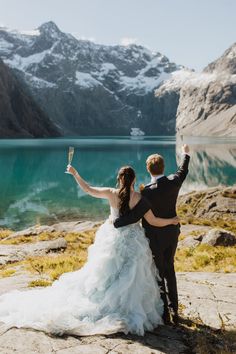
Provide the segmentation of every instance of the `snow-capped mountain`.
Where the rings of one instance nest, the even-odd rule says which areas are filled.
[[[43,137],[57,136],[60,135],[57,128],[55,126],[50,120],[48,116],[44,113],[34,101],[34,99],[24,89],[21,84],[14,75],[11,69],[9,68],[0,59],[0,127],[0,137]]]
[[[16,73],[32,94],[41,107],[60,128],[64,135],[79,135],[90,134],[94,135],[117,134],[129,134],[131,127],[138,127],[147,134],[175,134],[175,119],[178,95],[174,93],[170,94],[167,101],[166,97],[154,98],[154,90],[158,87],[175,72],[180,71],[182,67],[170,62],[168,58],[158,52],[154,53],[142,46],[137,45],[121,46],[109,46],[96,44],[89,41],[79,40],[69,34],[61,32],[54,22],[48,22],[31,32],[12,31],[5,28],[0,28],[0,56]]]
[[[185,69],[173,72],[163,85],[157,89],[156,96],[159,98],[169,97],[169,95],[174,93],[179,95],[179,100],[176,118],[176,124],[177,132],[184,135],[207,136],[215,135],[220,136],[236,136],[236,42],[222,54],[223,55],[215,61],[211,63],[200,73],[198,73]]]

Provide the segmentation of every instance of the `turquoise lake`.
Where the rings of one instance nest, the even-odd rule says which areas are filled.
[[[117,170],[123,165],[131,165],[135,168],[137,175],[137,188],[140,183],[148,183],[150,178],[145,169],[145,161],[148,155],[154,153],[159,153],[164,156],[166,164],[166,174],[174,173],[181,157],[180,148],[182,141],[176,142],[175,137],[165,137],[146,137],[142,139],[132,139],[128,137],[119,137],[42,139],[0,140],[0,163],[1,167],[0,184],[0,227],[8,227],[17,230],[36,224],[53,223],[65,220],[102,219],[108,214],[109,209],[106,201],[93,198],[84,194],[76,184],[72,176],[64,173],[67,164],[68,146],[76,147],[72,165],[76,167],[82,176],[94,186],[115,186]],[[236,138],[227,139],[221,138],[190,138],[184,137],[184,142],[189,143],[191,150],[191,161],[189,174],[183,186],[182,192],[203,189],[209,186],[230,185],[236,183]]]

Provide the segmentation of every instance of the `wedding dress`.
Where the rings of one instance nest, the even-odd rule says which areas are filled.
[[[36,329],[59,335],[66,334],[84,335],[107,334],[118,332],[131,333],[143,335],[145,331],[150,331],[162,323],[163,305],[157,283],[158,274],[154,264],[148,241],[145,236],[144,231],[139,224],[133,224],[116,230],[110,220],[118,217],[118,209],[111,208],[111,216],[97,231],[94,244],[88,248],[88,261],[80,270],[64,274],[56,281],[50,287],[23,291],[16,290],[0,296],[0,332],[12,327]]]

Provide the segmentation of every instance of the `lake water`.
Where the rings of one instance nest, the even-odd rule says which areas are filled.
[[[20,229],[38,223],[55,223],[63,220],[84,219],[103,219],[107,214],[109,209],[106,201],[93,198],[84,194],[76,184],[72,176],[64,173],[67,163],[68,146],[75,146],[75,152],[73,164],[79,171],[83,177],[93,185],[115,187],[117,170],[123,165],[129,164],[133,166],[137,173],[137,186],[141,183],[149,183],[149,177],[145,168],[145,161],[148,155],[157,152],[164,156],[166,163],[166,175],[175,172],[180,156],[180,142],[176,143],[175,137],[146,137],[140,140],[132,139],[128,137],[108,137],[94,138],[88,138],[27,140],[0,140],[0,163],[1,167],[0,184],[0,227],[9,227],[15,229]],[[182,192],[200,189],[221,184],[230,185],[236,183],[236,139],[202,138],[184,138],[184,142],[189,143],[191,148],[191,161],[189,174],[183,186]]]

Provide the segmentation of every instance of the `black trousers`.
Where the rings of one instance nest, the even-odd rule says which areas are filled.
[[[174,258],[177,246],[178,241],[178,237],[180,233],[180,229],[179,226],[176,227],[159,229],[154,231],[149,232],[149,230],[146,230],[146,235],[150,242],[150,246],[152,253],[154,257],[154,261],[159,272],[160,280],[157,282],[161,290],[161,297],[163,301],[164,305],[164,315],[168,310],[170,306],[176,313],[178,310],[178,297],[176,276],[175,272],[174,263]]]

